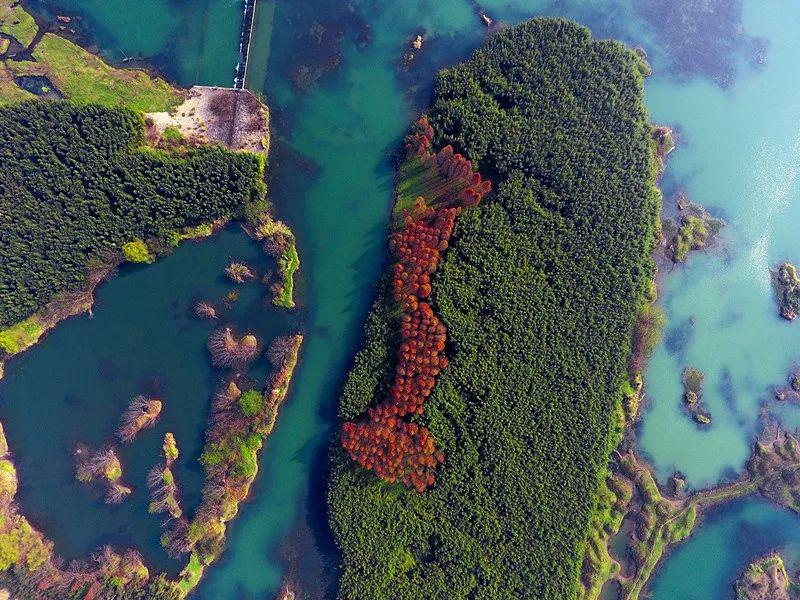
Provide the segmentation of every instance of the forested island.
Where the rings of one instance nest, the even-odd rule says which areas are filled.
[[[588,30],[565,20],[536,19],[496,34],[466,62],[440,74],[430,115],[431,152],[437,157],[449,147],[493,183],[494,190],[478,204],[454,195],[449,204],[462,206],[428,283],[430,313],[442,324],[444,364],[421,404],[396,403],[395,385],[406,385],[407,341],[398,350],[405,319],[393,279],[404,271],[401,261],[385,279],[366,325],[364,345],[343,388],[338,414],[347,424],[332,448],[332,470],[328,495],[331,525],[342,554],[340,598],[492,597],[497,598],[577,598],[587,532],[611,451],[621,437],[623,396],[637,375],[628,369],[634,321],[652,298],[653,250],[657,242],[659,194],[654,185],[657,169],[653,133],[642,99],[645,61],[616,41],[593,41]],[[354,428],[367,428],[377,418],[414,436],[429,431],[425,444],[440,455],[419,465],[403,462],[413,438],[393,450],[380,430],[354,454],[351,439]],[[405,190],[418,189],[417,174],[405,160],[399,171],[396,213],[407,217],[393,220],[393,238],[418,221]],[[441,185],[420,191],[422,209],[441,193]],[[414,130],[405,152],[418,146]],[[376,469],[388,457],[389,469]]]

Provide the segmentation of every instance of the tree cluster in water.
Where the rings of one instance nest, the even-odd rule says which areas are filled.
[[[238,212],[245,203],[263,196],[262,163],[255,155],[233,153],[217,146],[193,149],[179,156],[143,148],[143,124],[140,116],[130,110],[74,105],[62,102],[34,102],[0,109],[0,164],[0,263],[4,266],[0,283],[0,328],[22,320],[62,292],[84,287],[89,266],[134,239],[157,240],[165,247],[171,235],[185,226],[212,221]]]
[[[344,451],[335,449],[328,497],[332,529],[343,553],[340,592],[342,598],[575,598],[587,528],[610,452],[619,437],[620,404],[635,315],[644,305],[655,269],[649,256],[655,246],[659,197],[653,183],[656,171],[649,120],[641,98],[645,65],[637,55],[613,41],[592,41],[587,29],[565,21],[537,19],[496,34],[466,62],[440,74],[431,119],[439,145],[451,144],[499,185],[497,194],[458,216],[447,253],[431,281],[430,303],[446,328],[448,362],[425,404],[426,424],[447,459],[432,487],[420,495],[365,475],[354,467]],[[394,376],[394,325],[389,284],[384,287],[366,326],[366,339],[341,394],[340,417],[355,419],[373,402],[385,397]]]

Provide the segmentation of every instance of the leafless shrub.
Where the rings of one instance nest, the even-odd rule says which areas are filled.
[[[225,271],[228,277],[234,282],[240,284],[244,283],[247,279],[251,279],[255,277],[253,271],[246,264],[237,261],[233,261],[226,267]]]
[[[121,423],[117,431],[118,437],[124,442],[131,442],[141,430],[154,426],[160,415],[163,407],[162,401],[155,399],[150,399],[141,395],[135,397],[131,402],[121,417]]]
[[[223,328],[212,333],[207,342],[208,349],[211,354],[213,364],[218,367],[225,368],[243,369],[249,363],[256,358],[259,352],[258,341],[254,335],[248,333],[238,340],[233,335],[230,328]]]
[[[217,319],[217,315],[215,307],[209,303],[200,301],[194,305],[194,313],[198,316],[204,318],[213,319]]]

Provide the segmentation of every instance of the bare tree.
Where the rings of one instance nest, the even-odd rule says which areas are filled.
[[[121,423],[117,431],[118,437],[124,442],[131,442],[138,434],[141,430],[154,426],[160,415],[163,407],[162,401],[155,399],[150,399],[141,395],[135,397],[131,402],[121,417]]]
[[[242,369],[255,359],[259,352],[259,345],[258,340],[253,334],[247,334],[237,341],[230,329],[226,327],[213,332],[209,338],[207,344],[208,349],[211,354],[213,363],[216,367]]]

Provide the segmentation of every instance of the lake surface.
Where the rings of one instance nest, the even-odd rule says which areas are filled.
[[[734,584],[749,563],[774,551],[779,551],[785,560],[788,573],[793,577],[800,564],[800,520],[797,515],[785,510],[777,510],[763,500],[746,499],[724,507],[712,513],[679,549],[667,557],[654,578],[652,588],[652,600],[716,600],[734,598]]]
[[[307,336],[292,393],[264,450],[253,494],[230,529],[229,548],[195,595],[216,600],[272,597],[287,573],[313,597],[329,595],[335,580],[335,556],[325,524],[324,504],[326,449],[334,424],[336,393],[355,348],[377,277],[385,261],[385,225],[391,199],[392,171],[389,159],[414,114],[428,102],[434,71],[464,58],[486,35],[475,4],[461,0],[432,2],[260,0],[247,87],[264,94],[272,109],[271,195],[279,213],[295,230],[303,263],[298,291]],[[739,473],[758,428],[758,410],[800,355],[796,327],[778,319],[769,284],[768,268],[781,259],[800,259],[794,228],[800,214],[796,179],[800,163],[800,79],[794,74],[800,59],[800,7],[792,0],[757,1],[711,0],[568,1],[488,0],[481,5],[495,20],[513,23],[535,15],[564,15],[587,24],[597,37],[613,37],[645,48],[655,72],[645,86],[652,120],[675,127],[680,142],[661,185],[669,206],[679,189],[728,223],[716,248],[690,257],[688,264],[661,274],[661,300],[669,325],[646,373],[648,402],[639,432],[642,450],[662,481],[678,469],[696,489]],[[141,0],[38,0],[30,5],[57,14],[81,15],[79,27],[111,60],[134,54],[147,59],[178,84],[231,84],[237,55],[242,0]],[[66,332],[86,321],[82,334],[61,339],[58,332],[9,367],[0,395],[14,393],[14,401],[0,404],[11,442],[23,460],[35,440],[24,441],[25,422],[20,398],[48,372],[70,371],[70,345],[100,345],[105,334],[96,326],[103,310],[116,310],[102,289],[95,318],[63,323]],[[714,549],[713,522],[734,532],[743,519],[760,531],[794,527],[795,517],[757,502],[754,509],[725,508],[711,518],[695,539],[674,551],[653,589],[659,598],[674,598],[695,573],[691,557]],[[714,418],[711,427],[700,430],[681,410],[681,372],[689,364],[706,372],[704,399]],[[734,572],[764,549],[740,535],[736,556],[720,552],[718,570],[698,598],[728,598]],[[31,473],[27,482],[23,463],[22,508],[48,514],[34,503],[51,478],[71,477],[55,464],[50,473]],[[180,250],[163,265],[187,255],[185,271],[207,282],[220,270],[202,263],[200,243]],[[78,551],[94,542],[86,532],[74,537],[56,516],[45,528],[65,554],[72,543]],[[211,378],[201,358],[198,333],[196,358],[159,371],[164,377]],[[425,48],[410,69],[402,69],[400,57],[415,34],[424,32]],[[171,303],[179,293],[155,288],[151,296],[137,296],[140,302]],[[201,422],[210,383],[197,387],[196,421]],[[795,426],[800,424],[800,410],[782,407],[774,412]],[[54,383],[49,393],[61,403],[68,389]],[[148,364],[109,349],[120,363]],[[92,407],[112,395],[99,386]],[[239,237],[221,236],[221,251]],[[109,518],[108,540],[117,535]],[[131,275],[142,278],[153,266]],[[152,544],[152,534],[136,543]],[[263,327],[277,327],[269,316]],[[106,429],[84,435],[106,436]]]
[[[184,509],[192,510],[199,503],[203,474],[199,460],[211,396],[224,382],[225,372],[212,368],[205,342],[217,323],[197,318],[193,313],[194,302],[205,299],[219,308],[219,324],[232,323],[240,330],[253,330],[263,342],[298,328],[297,317],[272,308],[270,290],[257,280],[236,287],[225,278],[224,269],[232,258],[245,261],[261,274],[276,267],[253,241],[234,224],[208,241],[184,244],[171,255],[147,267],[124,265],[118,275],[98,289],[92,317],[84,315],[66,320],[20,359],[10,361],[0,387],[0,416],[19,471],[20,486],[17,498],[31,522],[55,542],[57,552],[68,560],[84,558],[103,544],[137,547],[156,567],[174,570],[180,565],[170,560],[159,544],[161,516],[147,514],[149,496],[145,483],[147,471],[162,460],[161,447],[165,431],[174,433],[180,452],[176,474],[181,490]],[[80,484],[75,478],[75,447],[80,443],[95,449],[116,445],[123,465],[123,481],[135,491],[119,506],[104,505],[102,486]],[[161,398],[164,406],[159,422],[127,445],[120,445],[114,436],[121,414],[133,397],[140,394]],[[250,368],[249,375],[262,383],[269,369],[263,356]],[[227,309],[222,302],[228,291],[239,290],[239,298]]]

